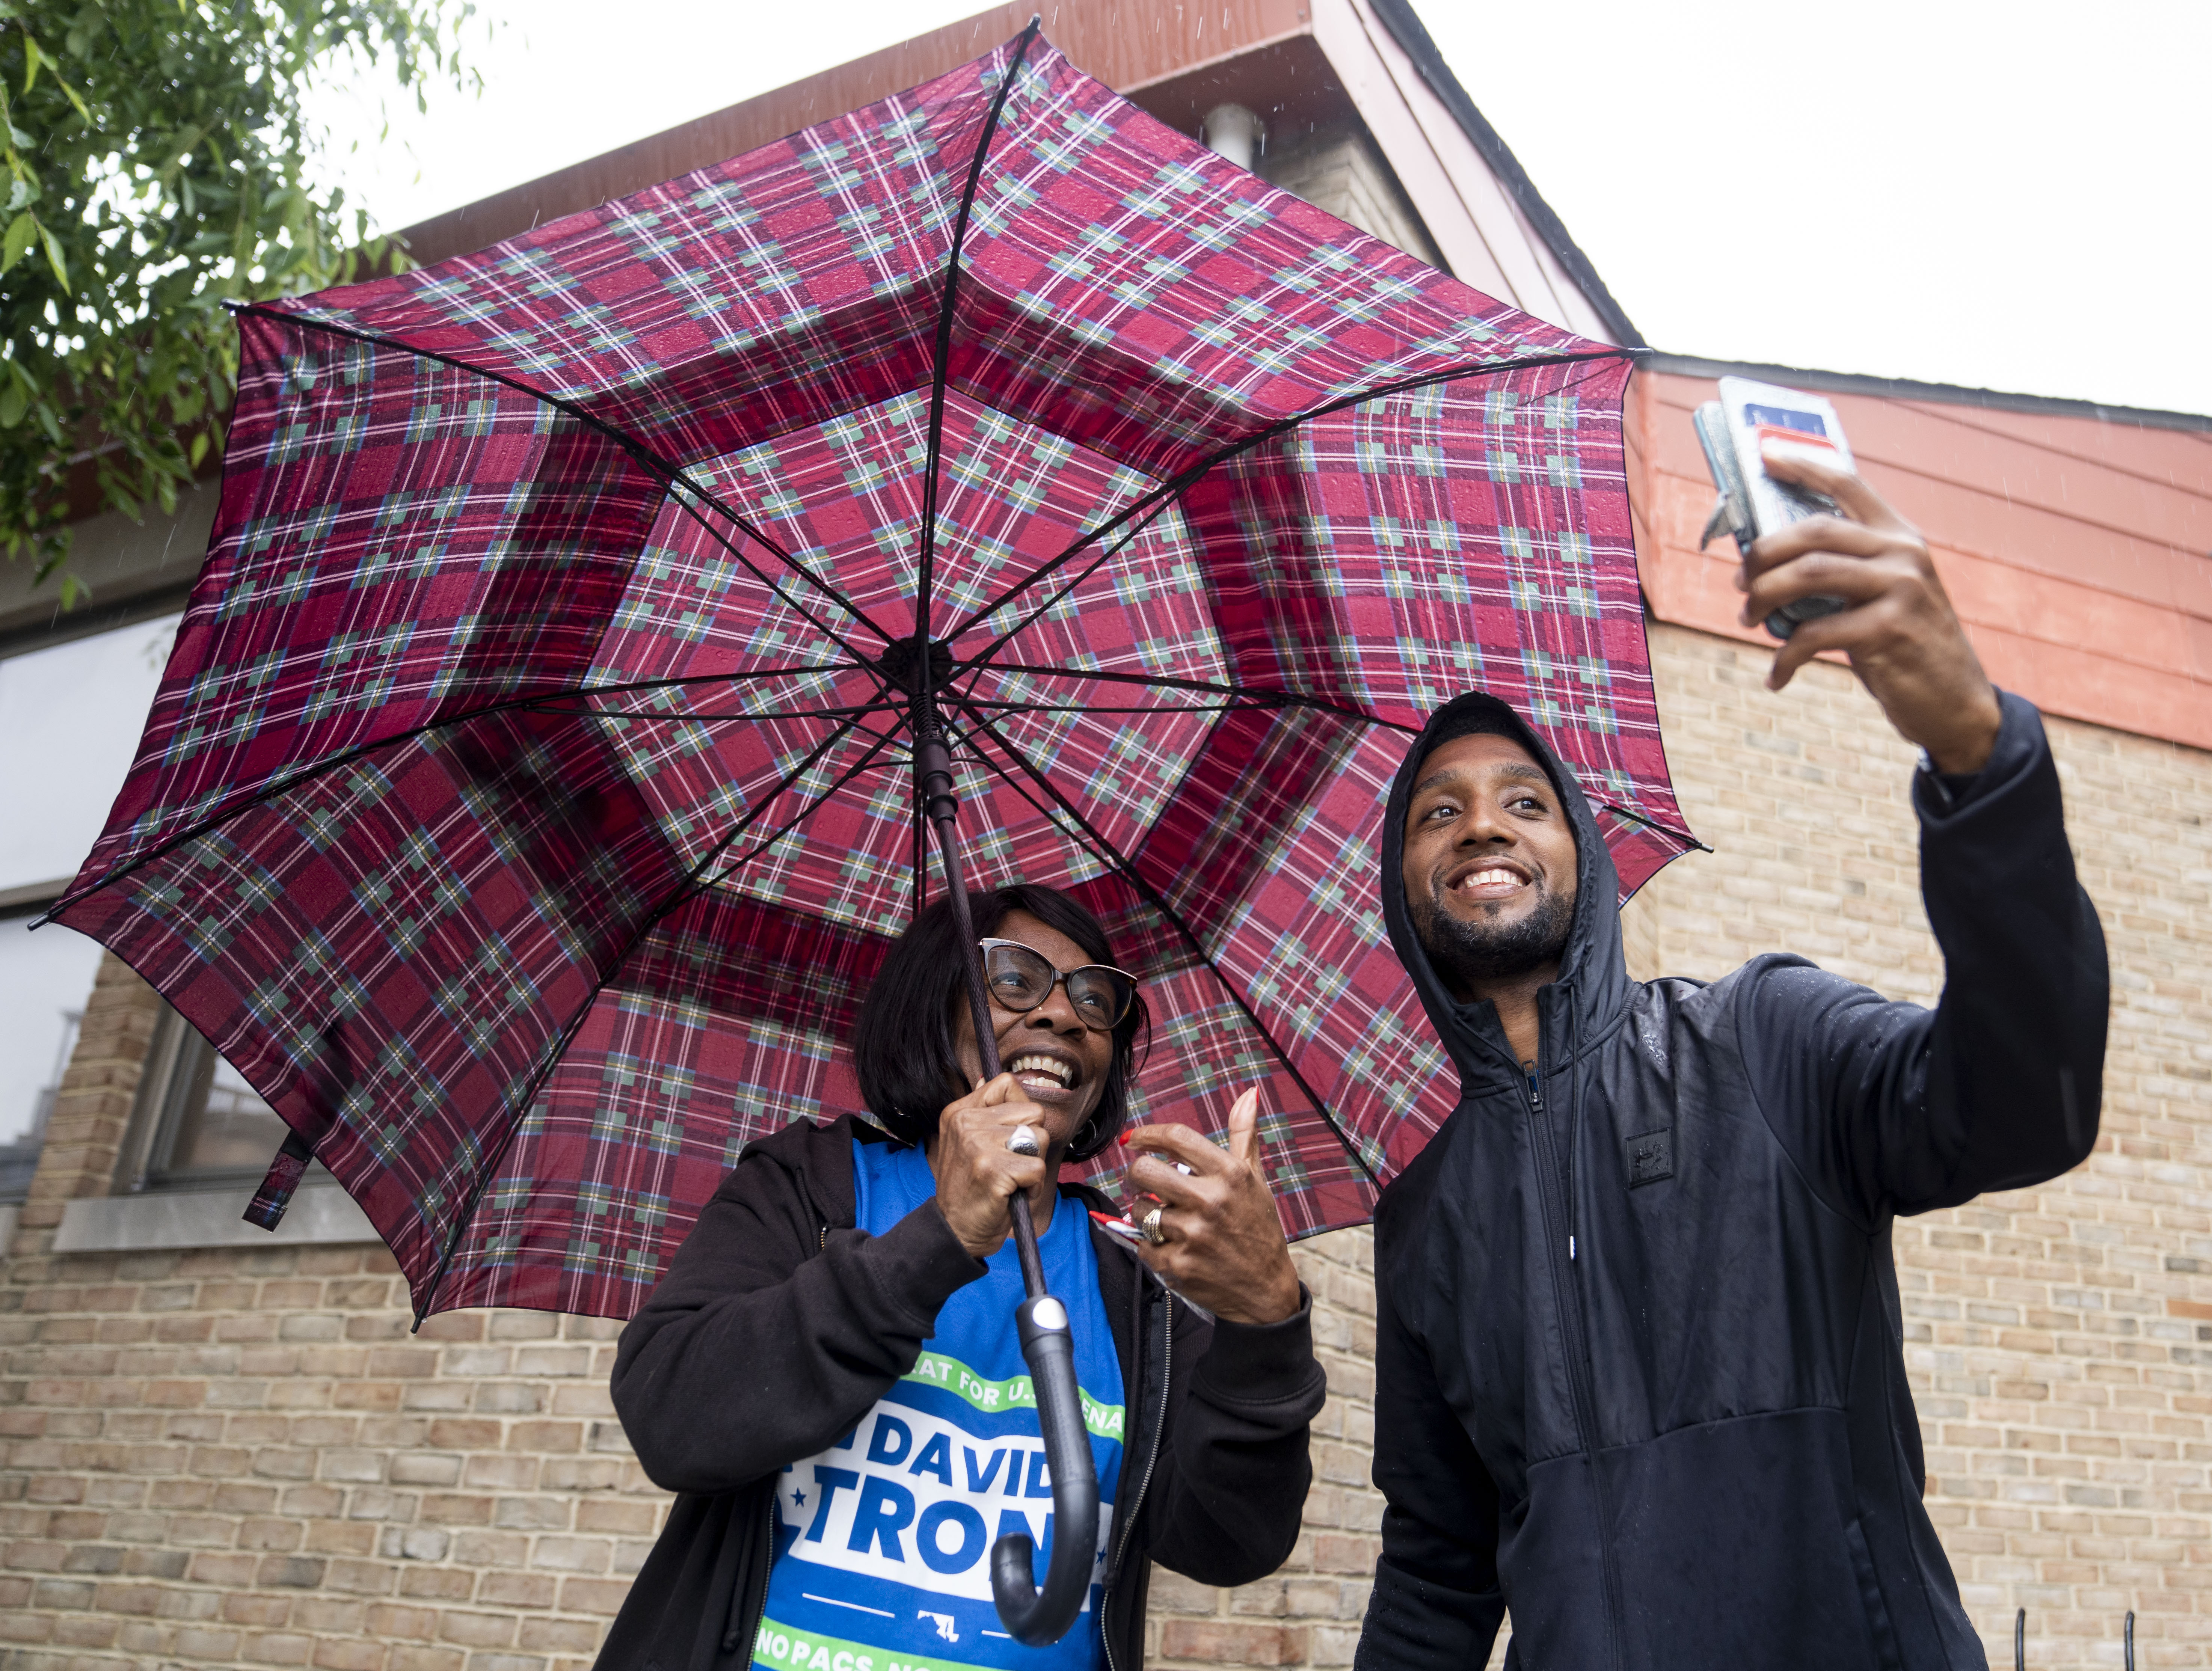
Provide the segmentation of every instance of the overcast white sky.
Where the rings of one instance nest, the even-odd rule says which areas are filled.
[[[1636,0],[1425,0],[1419,9],[1449,60],[1647,337],[1662,349],[2203,412],[2212,411],[2212,333],[2204,319],[2212,255],[2212,125],[2203,116],[2203,82],[2212,62],[2212,6],[2204,0],[2120,0],[2096,9],[2044,0],[1858,0],[1846,7]],[[323,100],[334,125],[359,143],[345,176],[386,227],[406,224],[978,10],[977,0],[827,0],[773,5],[714,0],[629,0],[615,10],[580,0],[479,0],[496,33],[472,25],[468,45],[489,85],[483,96],[436,95],[428,120],[404,112],[379,143],[375,111],[356,94]]]

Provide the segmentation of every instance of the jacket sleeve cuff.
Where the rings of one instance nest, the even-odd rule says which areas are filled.
[[[933,1198],[922,1203],[883,1233],[871,1238],[870,1262],[876,1281],[926,1325],[923,1334],[932,1332],[937,1312],[956,1291],[987,1273],[987,1264],[971,1255],[959,1241]]]
[[[1301,1283],[1299,1308],[1290,1317],[1271,1324],[1243,1324],[1217,1317],[1211,1343],[1197,1370],[1213,1396],[1237,1402],[1267,1402],[1297,1395],[1320,1372],[1312,1348],[1311,1294]]]
[[[2038,711],[2022,697],[2000,690],[2001,727],[1989,759],[1979,772],[1969,774],[1941,774],[1924,756],[1911,784],[1914,805],[1923,825],[1937,827],[2023,776],[2049,750]]]

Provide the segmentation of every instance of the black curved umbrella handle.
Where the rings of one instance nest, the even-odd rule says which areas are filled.
[[[1090,1590],[1097,1553],[1099,1498],[1095,1467],[1082,1411],[1066,1308],[1049,1293],[1028,1298],[1017,1310],[1021,1349],[1030,1372],[1052,1480],[1054,1530],[1046,1578],[1041,1589],[1034,1583],[1032,1539],[1022,1534],[1000,1538],[991,1552],[991,1576],[996,1611],[1008,1632],[1023,1644],[1038,1648],[1059,1641],[1073,1625]]]

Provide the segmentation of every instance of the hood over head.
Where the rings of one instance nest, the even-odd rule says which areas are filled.
[[[1480,732],[1504,735],[1519,744],[1546,770],[1568,817],[1577,849],[1577,895],[1571,926],[1558,981],[1539,996],[1543,1024],[1542,1066],[1547,1072],[1567,1066],[1570,1034],[1578,1052],[1587,1052],[1609,1035],[1626,1013],[1630,987],[1620,944],[1618,874],[1576,775],[1508,703],[1484,692],[1470,692],[1437,708],[1411,747],[1394,781],[1386,810],[1382,849],[1382,896],[1386,927],[1394,949],[1409,973],[1433,1027],[1461,1074],[1462,1099],[1516,1084],[1522,1074],[1490,1000],[1462,1006],[1443,985],[1415,932],[1406,902],[1402,876],[1404,823],[1413,787],[1426,757],[1444,741]]]

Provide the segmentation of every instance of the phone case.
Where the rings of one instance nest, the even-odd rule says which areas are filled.
[[[1693,414],[1693,425],[1719,496],[1700,539],[1700,550],[1723,531],[1734,536],[1741,554],[1762,536],[1814,514],[1833,513],[1837,507],[1824,496],[1777,481],[1765,472],[1762,449],[1771,442],[1852,471],[1856,465],[1832,404],[1817,395],[1740,378],[1719,379],[1720,400],[1705,403]],[[1788,639],[1800,623],[1848,607],[1846,600],[1825,594],[1796,599],[1768,615],[1764,625],[1778,639]]]

